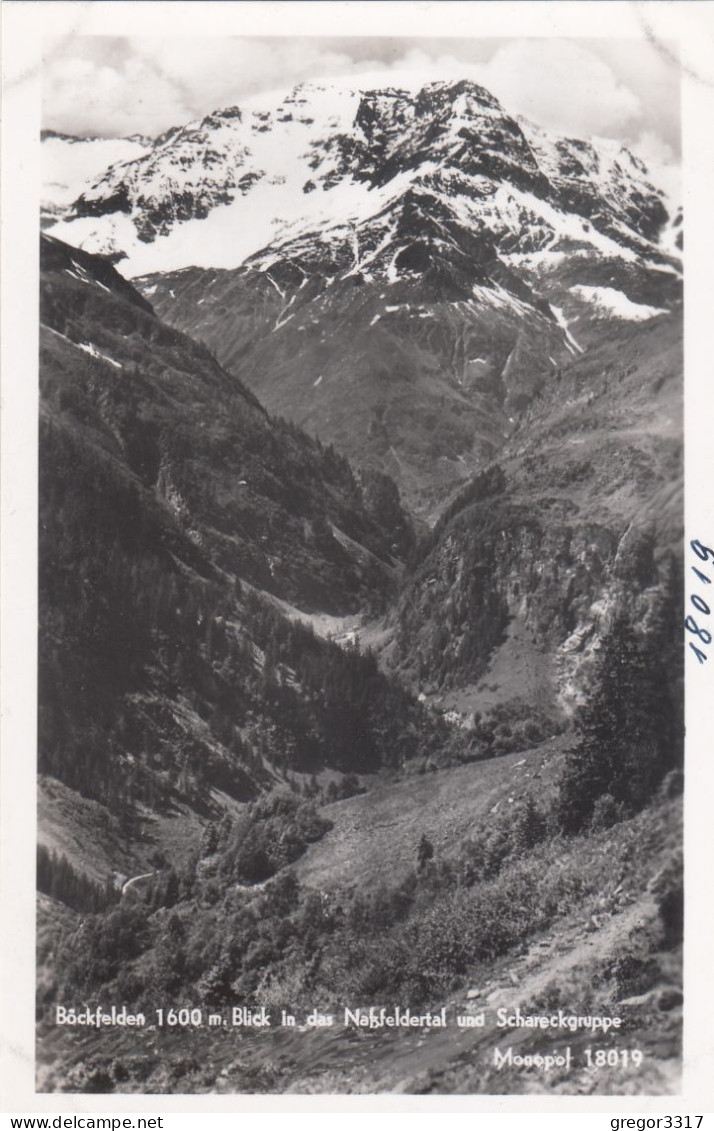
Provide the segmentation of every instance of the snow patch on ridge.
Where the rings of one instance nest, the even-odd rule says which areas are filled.
[[[562,310],[551,303],[550,308],[555,316],[559,326],[563,329],[568,347],[573,354],[580,354],[584,353],[584,349],[575,339],[569,330],[569,325]]]
[[[572,287],[572,293],[609,314],[624,320],[643,321],[656,316],[669,313],[666,309],[654,307],[649,305],[633,302],[621,291],[614,288],[579,285]]]
[[[67,343],[73,347],[81,350],[96,359],[104,360],[116,368],[123,369],[123,365],[100,351],[91,343],[81,343],[75,342],[63,334],[44,323],[40,323],[41,327]]]
[[[100,351],[91,343],[72,343],[95,359],[100,359],[107,362],[116,368],[122,369],[123,365]]]

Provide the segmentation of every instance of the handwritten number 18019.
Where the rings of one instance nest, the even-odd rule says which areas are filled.
[[[686,618],[684,624],[686,629],[696,637],[696,641],[690,640],[689,645],[701,665],[708,660],[708,653],[700,645],[707,647],[712,644],[712,633],[698,622],[693,615],[689,614]],[[704,545],[697,539],[690,541],[690,547],[699,560],[706,563],[714,560],[714,550]],[[697,593],[692,593],[689,601],[701,616],[709,617],[711,611],[708,603]],[[693,564],[691,569],[701,583],[709,586],[713,580]]]

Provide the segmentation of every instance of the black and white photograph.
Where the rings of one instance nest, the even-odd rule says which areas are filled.
[[[468,35],[445,19],[439,35],[411,34],[417,5],[402,2],[401,32],[380,30],[378,5],[364,5],[364,31],[313,20],[308,31],[222,32],[194,7],[194,33],[130,23],[42,37],[37,149],[39,270],[37,446],[36,874],[34,1091],[40,1095],[163,1096],[673,1097],[682,1094],[685,916],[684,796],[694,755],[685,751],[685,678],[711,682],[714,527],[684,528],[684,227],[690,233],[683,171],[680,45],[649,30],[645,3],[639,36],[480,33],[478,3],[464,4]]]

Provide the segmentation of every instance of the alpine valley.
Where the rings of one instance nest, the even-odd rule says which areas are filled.
[[[360,89],[326,81],[248,100],[150,139],[43,137],[46,173],[41,236],[38,1090],[78,1092],[313,1092],[664,1094],[679,1090],[681,1032],[682,538],[682,220],[641,160],[611,140],[561,138],[511,114],[486,90],[468,81]],[[518,1007],[522,1014],[620,1018],[596,1044],[613,1055],[591,1065],[592,1028],[498,1027]],[[136,1026],[65,1022],[113,1007],[145,1018]],[[447,1020],[361,1029],[350,1018],[379,1014]],[[573,1061],[544,1072],[530,1057],[558,1052],[567,1040]]]

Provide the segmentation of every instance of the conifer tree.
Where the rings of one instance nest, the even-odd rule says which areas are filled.
[[[529,795],[517,821],[514,835],[516,844],[519,849],[524,850],[532,848],[544,838],[546,831],[546,823],[542,814],[535,804],[533,798]]]
[[[417,848],[417,856],[418,870],[422,870],[428,862],[432,860],[434,856],[434,848],[432,843],[424,833],[422,835]]]
[[[672,704],[667,670],[656,636],[652,635],[642,641],[638,639],[626,614],[620,612],[603,638],[593,694],[578,716],[579,743],[568,754],[559,793],[559,820],[564,832],[576,833],[582,830],[590,818],[598,798],[608,794],[627,811],[635,812],[642,808],[675,758],[672,742]]]

